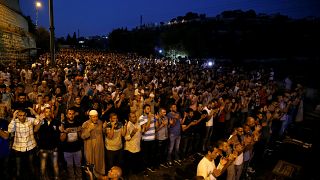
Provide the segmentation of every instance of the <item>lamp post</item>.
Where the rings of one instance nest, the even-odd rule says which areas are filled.
[[[38,12],[41,7],[42,7],[42,3],[40,1],[36,1],[35,5],[36,7],[36,24],[35,24],[37,29],[38,25],[38,18],[39,14],[38,16],[39,12]]]
[[[50,47],[51,61],[51,65],[55,65],[55,43],[54,28],[55,30],[54,25],[53,6],[53,0],[49,0],[49,8],[50,24]]]

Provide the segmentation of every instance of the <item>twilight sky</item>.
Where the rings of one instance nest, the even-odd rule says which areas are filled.
[[[315,16],[320,17],[320,0],[160,0],[156,1],[152,0],[54,0],[54,15],[55,31],[56,37],[66,36],[69,33],[80,31],[80,36],[105,35],[109,33],[115,28],[124,27],[132,28],[140,25],[140,15],[143,15],[143,23],[152,23],[167,22],[171,19],[180,15],[184,15],[188,12],[204,13],[208,16],[215,16],[226,10],[230,10],[241,9],[245,11],[251,9],[255,10],[258,13],[264,13],[268,14],[279,13],[294,18],[300,18],[308,16]],[[38,25],[49,29],[49,23],[48,0],[38,0],[42,2],[43,6],[39,11],[39,18]],[[20,0],[20,4],[23,14],[31,16],[35,23],[36,16],[35,0]]]

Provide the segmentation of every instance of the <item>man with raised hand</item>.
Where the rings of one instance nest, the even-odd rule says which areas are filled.
[[[84,151],[85,159],[87,164],[94,165],[94,169],[93,172],[97,177],[105,174],[105,162],[104,151],[103,130],[103,125],[102,121],[98,119],[98,112],[95,110],[91,110],[89,113],[89,120],[83,123],[82,128],[81,138],[84,140]]]
[[[34,171],[33,160],[35,152],[35,148],[37,144],[34,137],[34,131],[37,131],[40,127],[40,117],[32,108],[28,108],[28,109],[32,114],[36,116],[36,118],[28,117],[27,116],[27,111],[24,109],[20,110],[16,110],[13,114],[13,118],[8,126],[8,133],[13,133],[14,135],[14,139],[12,149],[15,156],[16,164],[16,175],[18,178],[21,177],[21,171],[22,161],[28,161],[28,165],[30,170],[31,176],[35,175],[34,174]]]

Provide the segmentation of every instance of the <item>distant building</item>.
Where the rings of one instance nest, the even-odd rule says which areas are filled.
[[[28,23],[22,14],[20,9],[19,0],[0,0],[0,62],[4,63],[8,61],[24,61],[29,59],[30,51],[36,48],[36,43],[34,39],[28,31]]]

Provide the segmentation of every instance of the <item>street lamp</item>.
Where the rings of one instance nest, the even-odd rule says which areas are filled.
[[[42,7],[42,3],[40,1],[36,1],[35,6],[36,4],[36,25],[35,23],[37,29],[38,26],[38,12],[41,7]]]

